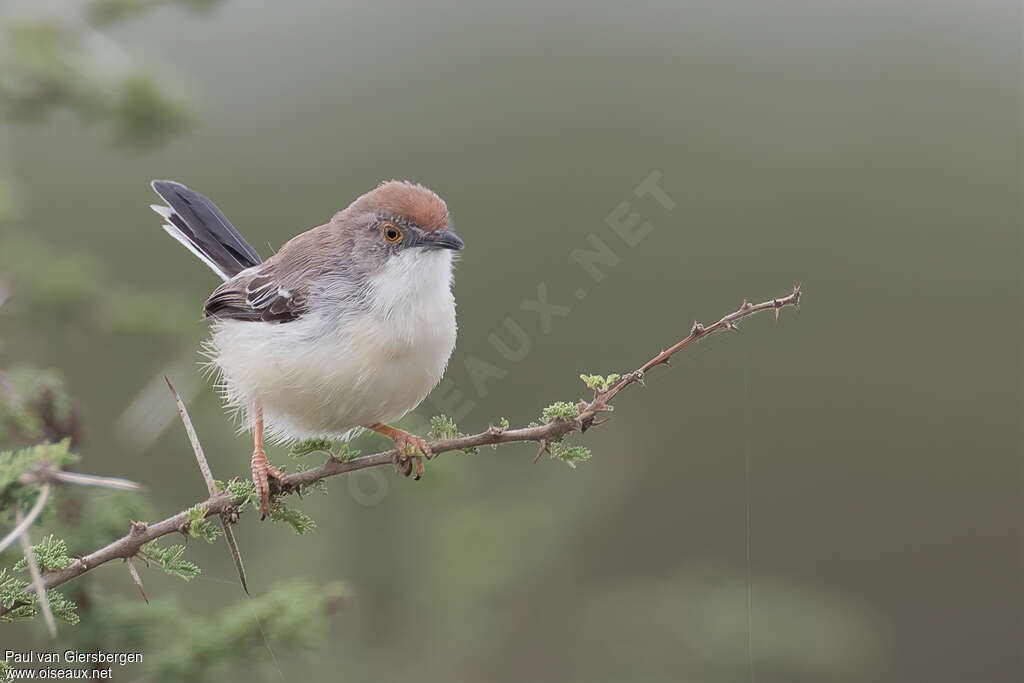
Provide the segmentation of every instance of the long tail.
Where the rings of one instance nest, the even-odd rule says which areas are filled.
[[[198,257],[224,280],[228,280],[239,272],[262,262],[261,257],[233,226],[224,215],[209,199],[177,182],[164,180],[154,180],[151,184],[154,190],[169,206],[151,205],[152,209],[162,216],[168,223],[162,226],[168,233]]]

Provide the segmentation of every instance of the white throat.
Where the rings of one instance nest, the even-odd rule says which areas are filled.
[[[455,305],[451,289],[453,278],[453,266],[452,251],[444,249],[426,250],[419,247],[400,252],[389,259],[378,273],[370,277],[368,301],[371,311],[385,319],[401,323],[411,318],[421,319],[429,326],[431,317],[435,326],[447,323],[446,310]]]

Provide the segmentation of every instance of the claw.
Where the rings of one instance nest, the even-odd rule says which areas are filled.
[[[414,473],[414,480],[419,480],[424,473],[423,458],[429,459],[433,457],[433,453],[426,441],[420,437],[404,431],[379,423],[374,423],[365,427],[389,437],[395,443],[396,451],[395,462],[399,472],[407,477]]]
[[[261,513],[261,520],[266,519],[270,512],[270,489],[268,477],[272,477],[280,482],[284,480],[284,474],[268,462],[265,452],[261,449],[254,450],[251,462],[253,481],[260,501]]]
[[[399,430],[393,439],[399,454],[399,459],[403,464],[408,463],[404,469],[404,475],[409,476],[411,467],[415,480],[421,479],[425,470],[423,462],[424,458],[429,459],[434,455],[425,440],[415,435]]]

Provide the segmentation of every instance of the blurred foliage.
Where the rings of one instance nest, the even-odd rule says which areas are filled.
[[[11,290],[10,300],[3,311],[4,315],[23,324],[38,320],[51,330],[54,322],[83,326],[101,334],[153,334],[165,339],[176,339],[199,317],[195,306],[175,292],[128,289],[116,286],[95,256],[85,252],[69,252],[55,248],[24,231],[9,227],[5,229],[4,247],[0,254],[0,271]]]
[[[5,222],[12,219],[16,213],[15,193],[13,187],[7,179],[0,178],[0,223]]]
[[[346,585],[336,582],[317,587],[305,580],[278,582],[263,595],[251,598],[211,615],[197,615],[174,599],[156,598],[148,605],[139,600],[129,601],[99,593],[93,607],[67,640],[81,651],[137,651],[145,653],[143,668],[147,676],[160,681],[199,681],[220,680],[228,672],[244,671],[249,680],[278,677],[268,651],[269,643],[295,652],[312,653],[323,647],[328,615],[347,604],[350,593]]]
[[[180,5],[198,12],[212,10],[221,0],[94,0],[79,6],[84,15],[80,21],[68,21],[68,17],[56,16],[9,24],[5,27],[6,39],[0,42],[0,116],[12,121],[39,121],[58,109],[70,111],[86,122],[107,124],[117,142],[141,148],[159,145],[187,128],[194,120],[185,103],[167,92],[157,76],[144,72],[131,63],[114,70],[93,60],[88,41],[98,27],[104,27],[130,18],[162,5]],[[4,202],[0,194],[0,211]]]
[[[83,624],[62,636],[69,642],[101,644],[108,650],[136,649],[147,652],[146,669],[161,680],[203,680],[226,667],[246,667],[251,660],[246,648],[268,638],[294,649],[309,651],[318,646],[326,615],[348,592],[341,583],[319,589],[306,582],[281,583],[269,591],[210,618],[182,608],[176,598],[165,598],[151,605],[138,603],[133,591],[131,599],[96,593],[90,574],[47,593],[54,616],[71,625]],[[71,487],[57,487],[33,528],[48,531],[32,548],[42,572],[64,569],[79,557],[124,534],[130,521],[153,515],[139,494],[118,492],[99,497]],[[69,468],[81,460],[69,450],[70,438],[56,443],[44,443],[16,450],[0,451],[0,516],[13,521],[15,509],[28,510],[38,499],[41,487],[24,476],[42,467]],[[0,563],[14,565],[0,568],[0,604],[11,609],[0,621],[30,620],[40,615],[40,604],[35,594],[28,592],[27,562],[15,545],[0,555]],[[188,581],[200,574],[199,565],[185,558],[186,547],[182,544],[162,545],[155,541],[144,545],[137,556],[147,565]],[[0,405],[0,422],[21,424],[18,434],[34,434],[35,422],[28,403],[19,399]],[[207,516],[208,509],[201,504],[189,509],[187,535],[213,542],[223,533]],[[276,500],[270,518],[287,524],[300,534],[317,526],[309,516]],[[38,377],[28,370],[21,370],[8,393],[42,383],[60,387],[65,401],[70,402],[56,373],[44,373]],[[245,505],[256,496],[251,482],[234,481],[226,487]],[[0,445],[14,438],[14,431],[6,431]]]
[[[40,614],[38,597],[33,593],[26,593],[26,589],[30,586],[31,582],[26,578],[19,578],[5,568],[0,568],[0,603],[6,608],[14,608],[1,618],[8,621],[34,618]],[[47,596],[51,610],[56,617],[72,625],[79,623],[78,606],[73,602],[67,599],[59,590],[47,591]]]
[[[46,440],[55,441],[66,435],[74,441],[80,437],[80,418],[60,373],[55,370],[40,369],[29,366],[15,366],[8,371],[0,370],[0,444],[27,444]]]
[[[757,629],[747,641],[749,586],[746,576],[723,567],[693,566],[673,575],[608,585],[600,600],[583,606],[568,625],[576,636],[613,651],[620,634],[643,630],[648,623],[661,624],[665,629],[662,635],[639,645],[639,651],[626,661],[612,654],[601,662],[584,663],[575,680],[649,680],[655,680],[668,662],[677,661],[677,680],[749,681],[752,666],[759,681],[874,681],[885,654],[879,615],[858,602],[808,585],[770,579],[758,582],[756,598],[759,616],[774,627]],[[736,643],[747,643],[747,653],[738,649]]]
[[[92,24],[98,26],[107,25],[139,15],[157,6],[174,4],[183,6],[197,12],[209,11],[223,0],[94,0],[87,5],[87,17]]]
[[[187,127],[192,118],[181,102],[168,95],[153,76],[137,72],[120,75],[109,73],[91,65],[81,35],[60,22],[38,21],[7,26],[7,38],[0,56],[0,115],[11,121],[39,121],[58,109],[69,111],[88,123],[104,122],[111,127],[116,141],[142,147],[160,144]]]
[[[126,579],[125,597],[99,592],[88,574],[64,586],[70,597],[48,590],[51,607],[58,618],[81,626],[61,633],[61,640],[87,650],[145,650],[146,673],[160,680],[210,680],[223,671],[253,665],[248,649],[270,639],[291,649],[311,651],[319,646],[327,615],[348,592],[340,583],[318,588],[306,582],[289,582],[213,616],[185,609],[176,598],[156,599],[151,606],[140,601]],[[97,0],[83,6],[87,23],[77,25],[61,17],[7,25],[0,55],[0,118],[20,122],[39,122],[58,110],[70,111],[83,121],[109,126],[114,140],[140,149],[156,145],[185,129],[191,118],[183,103],[167,94],[155,77],[130,67],[120,74],[102,70],[89,57],[90,26],[107,26],[161,5],[178,4],[197,11],[212,9],[220,0]],[[0,266],[0,314],[23,334],[53,334],[54,321],[102,335],[147,334],[175,340],[198,316],[193,306],[175,293],[118,288],[94,254],[68,251],[37,239],[28,228],[18,227],[16,197],[11,180],[0,178],[0,226],[3,232]],[[69,446],[81,437],[78,411],[60,371],[20,365],[0,369],[0,448],[19,448],[0,452],[0,518],[13,521],[15,509],[27,510],[38,499],[40,487],[23,476],[40,467],[70,468],[80,462]],[[151,518],[154,513],[139,494],[56,487],[34,528],[47,531],[33,547],[42,570],[57,570],[125,533],[131,520]],[[0,591],[0,603],[13,608],[2,620],[30,619],[39,615],[38,598],[28,592],[27,564],[16,545],[0,555]],[[138,555],[148,565],[187,580],[199,575],[199,566],[184,557],[185,545],[151,542]],[[212,542],[222,533],[215,520],[206,519],[206,506],[190,508],[187,534]],[[304,534],[317,526],[310,516],[277,501],[270,516]],[[251,482],[233,482],[228,486],[245,505],[254,495]],[[348,450],[338,449],[337,458],[353,457]]]
[[[0,451],[0,515],[12,521],[18,508],[26,511],[32,506],[39,494],[39,485],[24,483],[23,478],[30,473],[40,467],[51,466],[62,468],[78,462],[79,458],[68,451],[68,439],[56,444],[42,444],[14,451]]]
[[[69,438],[55,444],[46,443],[14,451],[0,451],[0,517],[13,524],[18,510],[25,512],[35,504],[41,494],[39,485],[26,481],[26,475],[42,467],[66,468],[78,462],[78,456],[69,452]],[[24,592],[31,582],[17,574],[27,572],[27,563],[21,557],[10,570],[0,567],[0,604],[7,608],[14,607],[3,619],[9,621],[33,618],[39,614],[37,595]],[[71,563],[66,542],[51,533],[36,544],[36,557],[42,570],[62,569]],[[58,591],[47,591],[51,609],[58,618],[73,624],[78,622],[77,605]],[[46,516],[51,516],[60,508],[55,495],[49,499],[37,523]],[[0,556],[13,555],[18,551],[11,549]]]

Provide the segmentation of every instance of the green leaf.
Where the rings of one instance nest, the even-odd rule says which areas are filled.
[[[186,516],[188,520],[188,532],[190,536],[201,538],[209,543],[214,542],[222,533],[220,527],[207,518],[208,508],[205,504],[198,504],[186,510]]]
[[[279,500],[276,500],[271,504],[269,518],[274,521],[284,522],[290,525],[296,533],[301,535],[313,530],[317,527],[315,520],[303,512],[297,509],[289,507]]]
[[[288,454],[291,458],[299,458],[308,456],[315,453],[321,453],[325,455],[333,455],[332,449],[334,444],[331,440],[323,438],[313,438],[298,442],[291,447]]]
[[[334,458],[340,461],[345,462],[351,461],[360,455],[360,451],[351,448],[347,442],[343,442],[336,445],[337,450],[333,454]]]
[[[226,489],[231,495],[239,511],[243,510],[246,504],[250,504],[254,507],[259,507],[259,501],[256,493],[255,486],[251,480],[244,480],[236,478],[227,484]]]
[[[312,438],[294,444],[289,451],[289,456],[293,458],[300,458],[319,453],[333,458],[343,462],[351,460],[358,456],[361,452],[350,448],[346,441],[334,441],[323,438]]]
[[[38,603],[38,597],[33,593],[25,592],[31,582],[10,575],[5,568],[0,570],[0,602],[6,609],[18,604],[0,619],[11,621],[33,618],[39,614]],[[72,625],[78,623],[77,605],[63,596],[60,592],[51,589],[47,594],[51,609],[55,616]]]
[[[571,445],[561,442],[552,442],[549,447],[551,458],[562,461],[575,470],[576,463],[588,460],[592,457],[592,453],[589,448],[578,445]]]
[[[39,543],[33,546],[34,553],[41,570],[50,571],[63,569],[71,565],[74,560],[68,556],[68,550],[65,542],[51,534],[41,539]],[[27,571],[27,559],[23,557],[13,567],[14,571]]]
[[[173,545],[165,548],[158,546],[156,540],[143,545],[139,552],[140,556],[162,568],[167,574],[180,577],[187,582],[200,573],[199,567],[190,561],[181,559],[185,551],[185,545]]]
[[[467,435],[459,431],[455,421],[451,418],[443,414],[431,417],[430,424],[430,428],[427,435],[430,440],[447,440],[465,437]],[[468,447],[460,450],[467,454],[475,454],[479,451],[478,447]]]

